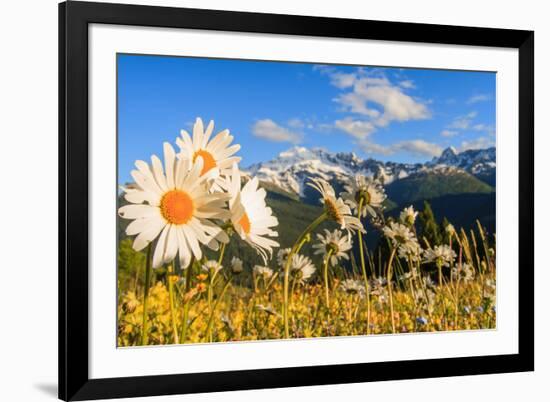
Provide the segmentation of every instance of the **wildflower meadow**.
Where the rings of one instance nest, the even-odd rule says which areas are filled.
[[[270,186],[239,168],[239,152],[252,152],[241,147],[227,129],[215,132],[213,121],[206,125],[197,117],[190,134],[184,129],[174,143],[163,143],[163,156],[152,155],[149,161],[138,160],[130,174],[134,181],[123,186],[119,197],[118,292],[118,347],[133,346],[343,336],[362,336],[424,332],[489,329],[496,327],[496,238],[477,220],[463,229],[448,221],[436,221],[428,201],[419,209],[409,206],[397,211],[387,212],[387,196],[381,178],[361,174],[353,176],[340,189],[320,176],[305,177],[305,184],[318,200],[317,207],[304,206],[302,211],[299,200],[286,212],[277,216],[271,201],[266,196]],[[293,213],[302,220],[295,224],[283,224]]]

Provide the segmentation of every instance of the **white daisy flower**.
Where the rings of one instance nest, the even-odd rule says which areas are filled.
[[[398,250],[398,256],[407,260],[411,259],[410,260],[414,262],[417,262],[421,260],[422,251],[423,251],[416,238],[414,238],[406,243],[399,245]]]
[[[242,260],[236,257],[233,257],[231,261],[231,269],[233,274],[239,274],[243,272],[243,264]]]
[[[249,181],[241,188],[241,177],[240,172],[235,164],[231,175],[224,184],[227,188],[230,196],[229,205],[231,214],[230,219],[237,234],[260,254],[265,264],[269,253],[271,259],[272,248],[279,247],[279,243],[269,238],[278,236],[278,233],[270,228],[278,226],[278,220],[272,213],[272,209],[265,204],[266,192],[264,188],[258,188],[259,182],[256,177]]]
[[[197,118],[193,127],[193,134],[192,138],[185,130],[181,130],[181,137],[177,138],[176,142],[180,149],[180,158],[194,162],[200,156],[203,160],[203,166],[201,172],[201,176],[206,175],[208,178],[213,180],[214,189],[218,191],[224,176],[230,174],[231,168],[233,164],[240,162],[241,158],[233,156],[240,148],[240,144],[230,145],[234,138],[232,137],[227,129],[220,132],[210,140],[214,127],[214,122],[211,120],[205,130],[201,119]]]
[[[433,262],[442,267],[448,267],[453,264],[456,257],[456,253],[447,245],[439,245],[432,249],[428,249],[424,251],[424,262],[429,263]]]
[[[222,268],[222,265],[220,264],[215,260],[207,260],[201,267],[204,272],[208,273],[212,276],[217,274]]]
[[[312,262],[310,258],[306,256],[298,254],[293,254],[290,269],[290,273],[295,278],[301,283],[305,282],[312,276],[316,269]]]
[[[125,198],[130,204],[119,208],[118,213],[123,218],[133,220],[126,229],[126,235],[137,235],[132,246],[138,252],[158,237],[154,253],[152,266],[156,268],[173,260],[178,254],[182,267],[187,267],[193,255],[197,260],[202,258],[201,243],[217,250],[218,241],[229,242],[228,237],[219,226],[212,222],[212,219],[227,219],[230,213],[225,209],[227,196],[220,194],[208,194],[204,184],[206,178],[200,175],[203,165],[203,159],[199,157],[191,167],[189,161],[177,160],[175,152],[170,144],[164,143],[164,166],[158,157],[153,154],[150,167],[145,161],[136,161],[136,170],[130,172],[136,184],[131,188],[125,189]]]
[[[365,291],[364,285],[361,281],[357,280],[349,279],[345,279],[347,280],[342,281],[340,285],[341,290],[350,295],[359,295],[360,298],[364,297]]]
[[[287,259],[291,251],[291,248],[285,248],[283,249],[279,249],[279,251],[277,253],[277,262],[281,269],[284,269],[287,261]]]
[[[348,234],[344,236],[341,231],[337,229],[331,232],[325,228],[325,237],[321,234],[317,234],[317,237],[320,242],[312,246],[315,249],[314,254],[323,254],[325,259],[330,252],[330,262],[332,266],[336,266],[340,258],[349,259],[347,252],[352,248],[351,236]]]
[[[345,229],[352,232],[359,230],[364,233],[365,231],[362,224],[359,219],[351,215],[351,211],[349,206],[345,204],[342,198],[336,198],[335,192],[332,186],[325,180],[318,178],[314,178],[307,184],[318,191],[322,197],[320,200],[324,205],[324,209],[328,217],[338,223],[341,229]]]
[[[475,271],[473,267],[469,264],[467,263],[462,263],[461,265],[455,266],[451,269],[451,275],[454,281],[455,280],[462,280],[466,282],[473,280],[475,276]]]
[[[414,210],[413,206],[412,205],[408,207],[403,209],[403,210],[400,214],[400,222],[410,227],[414,225],[418,212]]]
[[[350,180],[348,184],[344,187],[345,191],[342,193],[342,197],[349,206],[358,212],[359,205],[362,199],[360,215],[361,217],[365,217],[369,215],[376,216],[376,209],[382,209],[382,205],[386,197],[383,186],[379,183],[371,178],[361,175],[357,175]]]
[[[384,227],[383,230],[384,235],[390,239],[394,247],[398,247],[402,246],[408,248],[414,247],[411,243],[416,243],[416,239],[413,232],[410,229],[410,228],[400,223],[392,222],[389,225]]]
[[[265,279],[269,279],[273,274],[273,270],[268,267],[264,266],[256,265],[253,268],[253,272],[255,276],[262,277]]]

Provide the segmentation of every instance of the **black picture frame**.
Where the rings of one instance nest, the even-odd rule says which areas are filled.
[[[512,372],[534,371],[534,32],[515,30],[282,15],[70,1],[59,5],[59,398],[66,400],[83,400],[282,387]],[[98,379],[89,379],[88,283],[88,179],[89,175],[88,154],[88,27],[91,23],[209,30],[378,40],[514,48],[519,51],[519,184],[519,313],[518,354],[502,355],[304,367]]]

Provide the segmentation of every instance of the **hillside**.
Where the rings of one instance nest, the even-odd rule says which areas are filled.
[[[479,193],[492,193],[494,190],[491,186],[468,173],[462,170],[450,168],[436,169],[432,171],[419,173],[397,181],[393,182],[386,187],[386,192],[389,198],[398,204],[413,203],[420,200],[429,200],[447,195]]]

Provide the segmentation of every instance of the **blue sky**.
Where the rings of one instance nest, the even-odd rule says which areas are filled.
[[[119,174],[120,182],[128,181],[135,159],[149,160],[152,154],[162,155],[162,142],[174,143],[181,129],[190,130],[195,117],[215,121],[215,132],[228,127],[241,147],[242,166],[271,159],[292,146],[321,147],[333,152],[354,152],[361,157],[402,162],[423,162],[439,154],[444,147],[453,146],[458,150],[485,148],[495,144],[495,106],[496,74],[488,72],[472,72],[374,67],[363,67],[274,62],[135,55],[118,55],[118,124]]]

